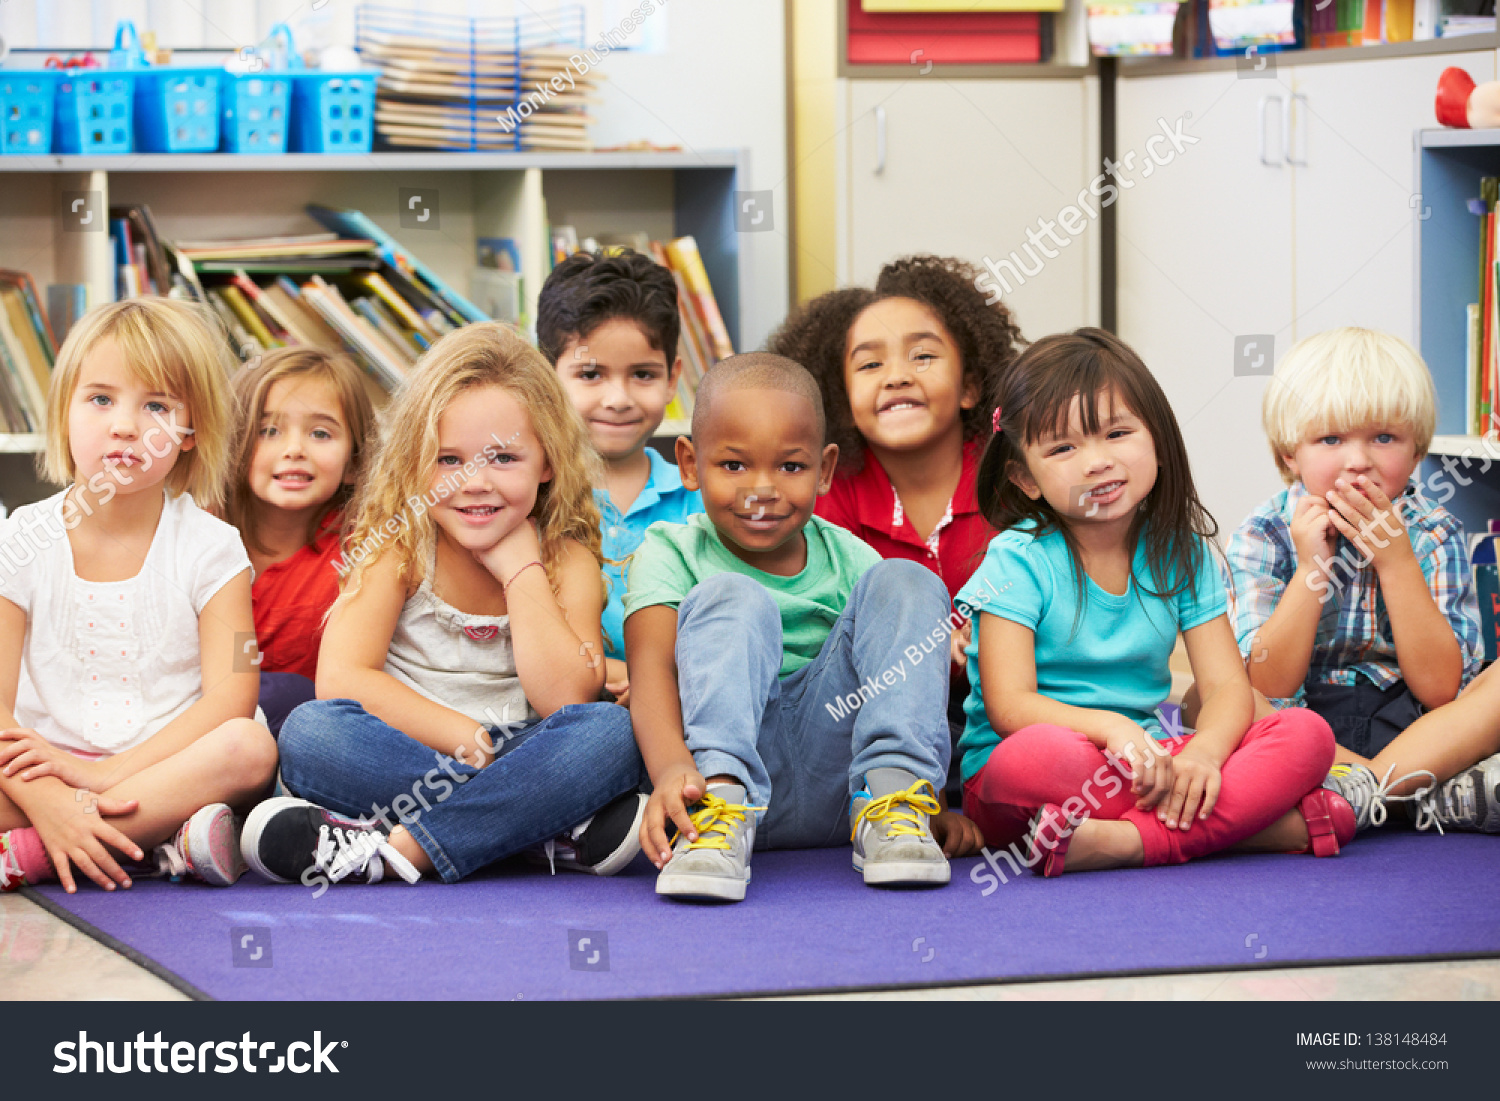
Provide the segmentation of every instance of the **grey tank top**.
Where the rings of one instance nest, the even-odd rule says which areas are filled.
[[[389,646],[384,671],[424,696],[465,715],[484,726],[534,722],[541,717],[527,702],[517,673],[508,615],[476,615],[458,611],[436,596],[432,587],[435,560],[417,591],[404,604]]]

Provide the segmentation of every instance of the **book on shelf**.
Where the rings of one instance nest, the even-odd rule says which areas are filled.
[[[89,289],[86,283],[67,283],[62,284],[51,284],[47,287],[46,302],[46,312],[59,348],[75,322],[89,310]]]
[[[0,414],[9,433],[41,432],[45,430],[46,395],[57,352],[57,345],[35,283],[28,273],[0,269]]]

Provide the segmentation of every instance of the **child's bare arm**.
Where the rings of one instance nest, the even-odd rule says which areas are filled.
[[[1400,513],[1384,493],[1362,475],[1350,486],[1335,486],[1333,521],[1338,530],[1372,557],[1385,605],[1402,677],[1414,697],[1430,710],[1454,700],[1462,683],[1463,655],[1452,625],[1439,608],[1413,548]]]
[[[686,808],[701,797],[707,786],[686,746],[675,662],[678,611],[667,605],[652,605],[636,611],[625,620],[625,637],[631,687],[630,708],[635,737],[654,788],[641,830],[641,844],[654,864],[661,867],[671,855],[665,828],[668,818],[692,840],[697,836]]]
[[[1254,716],[1254,698],[1244,664],[1226,616],[1221,615],[1183,633],[1183,638],[1201,702],[1191,748],[1195,753],[1206,754],[1217,768],[1221,766],[1239,745]]]
[[[407,595],[393,555],[382,555],[365,568],[358,593],[335,609],[326,627],[320,649],[316,685],[319,699],[349,698],[358,701],[367,711],[418,742],[480,768],[490,760],[475,737],[478,728],[471,718],[429,699],[384,671],[391,639]]]
[[[0,729],[10,729],[18,726],[14,711],[27,626],[26,612],[10,600],[0,597]]]
[[[544,718],[566,705],[598,701],[605,679],[605,663],[601,624],[603,601],[599,563],[583,545],[569,541],[557,570],[559,591],[554,595],[545,571],[538,566],[523,568],[528,561],[539,560],[540,550],[516,563],[517,555],[503,556],[488,553],[482,558],[501,583],[509,582],[506,593],[517,672],[530,705]],[[522,525],[529,535],[532,525]]]

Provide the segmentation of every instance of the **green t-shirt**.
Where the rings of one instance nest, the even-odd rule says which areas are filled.
[[[677,608],[691,589],[705,579],[724,572],[739,573],[760,583],[770,594],[781,613],[784,650],[779,676],[786,676],[814,660],[846,604],[859,577],[882,559],[870,546],[844,529],[813,515],[803,530],[808,550],[805,568],[793,577],[774,575],[749,566],[728,549],[706,514],[699,513],[680,524],[661,521],[651,524],[631,563],[624,605],[627,619],[635,610],[659,604]]]

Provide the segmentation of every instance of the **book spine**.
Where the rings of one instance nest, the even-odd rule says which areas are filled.
[[[715,362],[734,354],[733,346],[719,310],[695,239],[690,236],[675,239],[667,245],[668,255],[672,258],[674,267],[679,267],[692,294],[693,303],[703,321]]]

